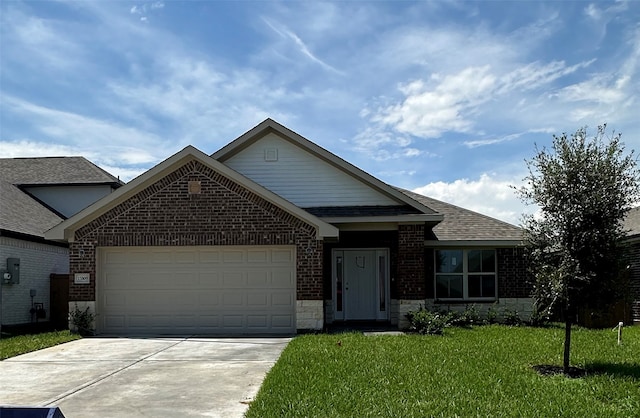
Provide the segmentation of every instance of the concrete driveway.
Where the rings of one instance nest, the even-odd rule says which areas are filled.
[[[169,338],[87,338],[8,359],[0,362],[0,405],[23,406],[58,406],[67,418],[110,417],[242,417],[259,388],[265,375],[277,360],[290,338]]]

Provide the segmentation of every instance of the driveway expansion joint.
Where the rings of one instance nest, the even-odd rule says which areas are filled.
[[[43,406],[53,406],[59,402],[73,395],[106,379],[132,367],[133,366],[140,363],[145,360],[164,351],[174,347],[186,341],[189,337],[184,337],[184,338],[171,345],[165,347],[134,361],[131,363],[124,366],[81,385],[66,392],[55,398],[50,399],[44,402]]]

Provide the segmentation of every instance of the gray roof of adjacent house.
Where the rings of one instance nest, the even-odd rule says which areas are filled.
[[[522,239],[522,229],[513,225],[482,214],[403,189],[397,189],[426,206],[444,215],[444,220],[437,224],[433,229],[434,237],[430,238],[435,241],[481,241],[494,242],[499,241],[520,242]]]
[[[0,230],[42,237],[44,236],[44,232],[61,222],[63,219],[39,203],[30,196],[12,184],[5,181],[0,180]]]
[[[62,184],[124,184],[120,180],[89,161],[83,157],[42,157],[38,158],[0,158],[0,179],[16,185],[39,185]]]
[[[61,222],[64,219],[20,188],[28,186],[63,185],[111,185],[116,188],[123,184],[120,180],[89,161],[83,157],[41,157],[37,158],[0,158],[0,231],[44,238],[44,232]]]
[[[628,237],[632,237],[640,235],[640,207],[634,207],[629,210],[623,222],[624,229]]]

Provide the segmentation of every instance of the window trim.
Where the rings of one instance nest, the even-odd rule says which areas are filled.
[[[498,300],[498,253],[496,248],[486,247],[463,248],[457,247],[448,247],[446,248],[434,248],[433,255],[433,274],[433,292],[435,302],[494,302]],[[439,275],[442,276],[458,276],[462,275],[463,289],[463,294],[462,298],[446,298],[438,297],[437,288],[437,279]],[[494,253],[494,272],[469,272],[468,267],[469,263],[468,258],[469,251],[476,251],[478,250],[492,250]],[[488,297],[469,297],[469,276],[481,276],[483,275],[493,275],[495,292],[494,296]],[[462,251],[462,272],[443,273],[436,270],[438,269],[437,256],[439,251]]]

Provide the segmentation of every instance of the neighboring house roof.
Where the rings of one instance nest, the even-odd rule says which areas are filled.
[[[270,133],[274,133],[283,139],[350,176],[370,188],[390,198],[392,202],[396,202],[395,207],[399,206],[403,207],[402,211],[394,210],[384,214],[385,219],[379,218],[374,221],[404,221],[414,220],[420,222],[436,223],[442,220],[442,215],[436,211],[409,197],[392,187],[305,138],[293,131],[271,119],[267,119],[213,154],[212,158],[224,163]],[[338,223],[360,221],[371,222],[382,213],[371,208],[358,214],[356,211],[342,210],[335,207],[309,208],[302,205],[304,209],[323,217],[327,222]]]
[[[434,236],[427,240],[439,245],[445,244],[450,245],[464,245],[476,243],[483,245],[518,245],[522,240],[522,229],[511,224],[447,203],[409,191],[398,188],[399,191],[444,215],[444,220],[433,228]]]
[[[89,161],[83,157],[45,157],[41,158],[0,158],[0,179],[16,185],[40,185],[63,184],[113,184],[117,186],[124,184],[120,180]]]
[[[634,207],[629,210],[623,222],[623,226],[626,233],[629,238],[634,238],[632,237],[640,236],[640,207]]]
[[[175,154],[112,193],[46,232],[46,239],[72,242],[75,237],[75,231],[123,202],[189,162],[195,160],[205,165],[226,177],[237,182],[247,189],[296,217],[315,227],[317,232],[317,238],[328,237],[334,238],[338,236],[338,229],[303,210],[277,195],[219,162],[192,146],[188,146],[181,151]]]
[[[109,185],[115,188],[123,184],[120,180],[95,165],[83,157],[40,157],[36,158],[0,158],[0,230],[4,235],[16,234],[22,236],[30,236],[39,239],[43,238],[46,231],[61,222],[63,218],[51,208],[31,195],[29,191],[30,186],[34,187],[58,185]]]
[[[44,232],[61,222],[63,219],[45,207],[15,186],[5,181],[0,180],[0,231],[43,237]]]

